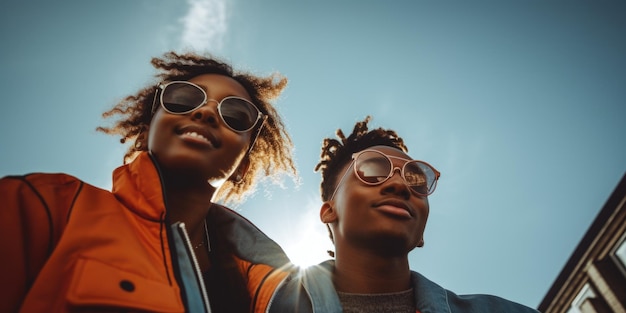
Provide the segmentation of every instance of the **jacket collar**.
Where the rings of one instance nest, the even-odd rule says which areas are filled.
[[[281,247],[268,237],[252,223],[239,214],[221,205],[213,204],[207,217],[211,238],[222,238],[226,243],[239,258],[255,263],[267,264],[276,267],[289,266],[290,262]],[[119,167],[113,171],[113,193],[129,210],[145,219],[156,221],[161,221],[165,215],[166,210],[160,177],[155,162],[147,152],[141,152],[132,162]]]
[[[448,302],[447,293],[445,289],[437,284],[431,281],[419,273],[411,271],[411,279],[414,290],[416,308],[421,312],[451,312]]]
[[[112,191],[116,198],[134,213],[146,219],[157,221],[161,220],[165,213],[164,200],[161,182],[155,163],[147,152],[142,152],[130,163],[124,165],[119,167],[113,171],[113,186]]]
[[[291,264],[289,259],[279,245],[267,236],[250,221],[236,212],[219,204],[213,204],[207,217],[207,220],[210,238],[216,238],[216,240],[221,240],[229,247],[230,251],[239,258],[257,264],[265,264],[285,271],[291,268]]]
[[[313,312],[342,312],[340,302],[332,281],[332,273],[334,270],[334,260],[329,260],[317,265],[304,269],[304,275],[302,275],[303,283],[305,289],[309,295],[313,308]],[[445,289],[416,272],[412,271],[411,276],[415,299],[416,306],[419,312],[450,312]]]
[[[322,263],[303,269],[302,282],[305,289],[309,296],[313,308],[313,312],[342,313],[342,307],[332,281],[332,275],[335,263],[334,260],[329,260]]]

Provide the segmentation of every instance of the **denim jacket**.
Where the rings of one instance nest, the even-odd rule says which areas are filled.
[[[343,311],[332,281],[332,273],[334,269],[334,261],[330,260],[317,265],[297,271],[283,283],[272,302],[268,312],[310,312],[339,313]],[[509,313],[524,312],[532,312],[537,313],[538,311],[514,302],[493,295],[458,295],[445,289],[416,272],[412,271],[411,276],[414,291],[416,307],[416,313],[464,313],[505,312]]]

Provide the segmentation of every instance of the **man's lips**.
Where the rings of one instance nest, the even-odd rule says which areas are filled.
[[[401,201],[393,200],[384,201],[379,203],[375,205],[375,209],[387,214],[388,214],[404,218],[412,218],[413,215],[412,212],[407,204]]]

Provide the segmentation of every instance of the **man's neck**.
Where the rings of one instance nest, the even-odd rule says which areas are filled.
[[[388,293],[404,291],[410,288],[410,271],[408,259],[408,254],[401,257],[394,257],[378,255],[369,251],[360,251],[337,251],[333,279],[336,289],[342,292],[364,294]]]

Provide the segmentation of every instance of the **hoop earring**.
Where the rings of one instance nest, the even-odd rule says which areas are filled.
[[[135,150],[141,150],[142,146],[143,146],[141,142],[140,141],[136,141],[135,144]]]
[[[146,140],[145,135],[146,137],[146,131],[145,133],[146,127],[142,127],[142,128],[136,136],[134,146],[135,150],[142,150],[143,147],[144,149],[144,144],[142,143]]]

